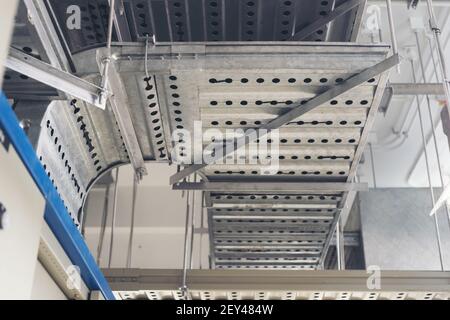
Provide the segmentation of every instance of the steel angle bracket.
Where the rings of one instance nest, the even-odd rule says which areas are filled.
[[[102,89],[96,85],[55,67],[18,50],[18,49],[11,47],[10,51],[5,63],[6,67],[52,87],[65,93],[75,98],[82,100],[87,103],[102,109],[106,107],[99,102],[99,93]]]
[[[106,60],[101,51],[97,50],[97,62],[100,70],[106,66],[107,69],[105,73],[106,79],[106,89],[112,93],[107,100],[116,119],[123,138],[126,149],[137,178],[141,180],[143,176],[148,174],[146,169],[143,155],[132,120],[129,108],[129,104],[127,94],[124,89],[124,86],[115,65],[114,60],[112,60],[108,63],[105,63]]]

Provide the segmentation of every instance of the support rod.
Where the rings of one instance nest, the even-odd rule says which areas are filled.
[[[375,166],[374,159],[372,143],[369,143],[369,149],[371,161],[372,176],[373,180],[373,188],[377,189],[376,176]]]
[[[427,107],[428,115],[430,120],[433,142],[436,154],[437,163],[440,180],[441,187],[443,193],[445,185],[444,182],[441,162],[439,150],[436,136],[434,123],[432,114],[431,109],[431,103],[429,95],[426,95]],[[418,51],[418,56],[422,74],[422,78],[423,82],[426,82],[426,69],[425,69],[423,56],[419,40],[419,36],[417,32],[415,32],[415,36],[416,44]],[[447,215],[447,220],[450,227],[450,213],[447,203],[445,207]]]
[[[433,32],[434,38],[436,43],[438,54],[438,60],[442,75],[443,82],[443,86],[445,91],[447,103],[447,108],[450,115],[450,82],[449,84],[450,79],[448,75],[448,72],[445,60],[445,56],[441,41],[441,29],[438,27],[433,7],[433,0],[427,0],[427,6],[429,17],[430,27]]]
[[[107,39],[106,45],[107,51],[107,56],[102,58],[104,59],[101,62],[103,66],[102,73],[101,82],[100,99],[100,103],[104,104],[107,98],[106,96],[106,92],[108,88],[109,65],[111,61],[111,49],[112,35],[114,19],[115,11],[115,0],[110,0],[110,7],[108,20]]]
[[[335,234],[336,234],[335,239],[336,237],[336,248],[337,264],[338,270],[345,270],[345,256],[343,238],[343,231],[341,227],[340,219],[339,219],[336,225]]]
[[[187,272],[189,260],[190,248],[189,240],[190,240],[189,232],[189,228],[191,219],[190,200],[190,189],[185,193],[186,199],[186,209],[185,230],[184,241],[183,260],[183,264],[182,281],[180,289],[182,293],[183,292],[185,299],[188,299],[189,297],[187,282]],[[191,230],[192,233],[195,230]]]
[[[202,191],[201,201],[201,205],[200,224],[200,229],[205,229],[204,222],[205,201],[205,193],[206,192]],[[199,236],[199,269],[202,269],[202,247],[203,237],[203,233],[200,233]]]
[[[189,269],[193,269],[193,258],[194,239],[195,219],[195,191],[192,191],[192,197],[191,216],[191,221],[190,240],[190,244],[189,261],[188,263]],[[194,184],[198,175],[194,174]]]
[[[104,204],[101,223],[101,227],[99,235],[99,239],[97,249],[97,257],[96,261],[99,266],[101,261],[101,256],[103,247],[105,231],[106,227],[107,220],[109,208],[109,201],[110,185],[109,183],[106,187],[105,192]]]
[[[416,105],[419,118],[421,136],[422,138],[422,146],[425,158],[426,169],[428,185],[429,185],[430,192],[432,203],[432,207],[434,208],[436,203],[431,177],[428,154],[425,135],[424,128],[420,106],[420,101],[418,96],[416,96]],[[434,215],[435,228],[437,244],[438,248],[441,270],[444,271],[443,257],[441,240],[439,226],[437,218],[437,215]],[[410,63],[414,82],[416,82],[416,78],[413,61],[411,59]]]
[[[134,235],[135,213],[136,206],[137,188],[138,180],[136,176],[134,176],[133,179],[132,203],[131,210],[131,214],[130,229],[128,246],[127,257],[127,268],[131,268],[132,259],[133,245]]]
[[[392,4],[391,0],[386,0],[386,4],[388,16],[389,26],[390,35],[391,39],[392,51],[394,55],[398,53],[397,40],[395,30],[395,26],[393,16],[392,8]]]
[[[117,210],[118,190],[119,167],[116,168],[116,169],[114,190],[112,214],[111,225],[110,244],[109,251],[109,255],[108,268],[111,268],[114,240],[114,230]]]

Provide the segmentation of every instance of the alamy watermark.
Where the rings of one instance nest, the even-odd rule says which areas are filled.
[[[376,33],[380,30],[381,12],[381,8],[377,5],[371,5],[366,8],[367,17],[364,24],[366,28],[369,32]]]
[[[66,272],[68,276],[67,280],[66,281],[66,285],[69,290],[81,290],[81,287],[82,281],[80,273],[80,269],[77,265],[71,265],[66,268]]]
[[[79,6],[77,5],[71,5],[67,7],[66,12],[68,16],[66,20],[66,25],[69,31],[70,30],[80,30],[81,28],[81,10]]]
[[[381,288],[381,270],[380,266],[376,265],[371,265],[367,267],[367,274],[369,275],[366,282],[366,285],[369,290],[380,290]]]

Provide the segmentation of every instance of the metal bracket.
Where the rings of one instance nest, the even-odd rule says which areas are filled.
[[[99,108],[103,109],[106,107],[99,102],[98,92],[102,89],[101,88],[87,81],[46,63],[20,51],[20,50],[11,47],[5,64],[7,68],[11,69],[27,76],[48,85],[69,95],[84,101]]]
[[[445,90],[442,83],[392,83],[386,88],[392,90],[392,95],[445,95]]]
[[[128,109],[129,104],[127,95],[124,90],[124,86],[115,66],[114,61],[112,61],[106,65],[108,78],[107,76],[106,88],[113,94],[108,97],[108,102],[113,112],[122,135],[130,161],[135,171],[136,176],[138,180],[141,180],[144,175],[147,175],[143,154],[139,144],[130,113]],[[102,65],[102,57],[96,57],[100,68]]]

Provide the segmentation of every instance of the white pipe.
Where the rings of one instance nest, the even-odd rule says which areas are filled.
[[[113,198],[113,204],[111,224],[110,245],[109,249],[109,253],[108,268],[111,268],[112,258],[113,254],[114,234],[114,229],[116,222],[117,203],[118,197],[118,185],[119,171],[119,167],[117,167],[115,177],[114,193]]]
[[[442,75],[443,81],[443,85],[445,90],[447,103],[447,108],[450,115],[450,87],[448,74],[448,70],[446,64],[444,51],[441,42],[441,29],[438,27],[433,7],[433,0],[427,0],[427,5],[429,16],[431,29],[433,32],[438,54],[438,60]]]
[[[392,4],[392,0],[386,0],[387,12],[388,16],[389,28],[393,53],[394,55],[398,53],[397,42],[395,31],[394,18],[393,19]]]
[[[108,75],[108,68],[111,58],[111,50],[112,36],[113,28],[114,12],[115,0],[110,0],[110,6],[108,22],[107,38],[106,47],[108,50],[108,56],[104,58],[103,63],[103,67],[101,81],[101,87],[102,89],[100,93],[99,102],[102,104],[106,103],[106,95]]]
[[[377,149],[386,148],[391,150],[401,146],[406,139],[414,121],[417,115],[417,110],[410,107],[414,100],[412,100],[411,103],[406,103],[409,105],[404,107],[406,110],[406,114],[402,115],[396,123],[392,129],[396,135],[393,140],[385,142],[380,142],[372,146]],[[446,7],[450,7],[450,1],[439,1],[433,0],[434,6],[442,5]],[[443,22],[441,16],[440,22],[444,24],[443,29],[446,30],[450,21],[450,19],[445,19]],[[381,4],[386,4],[385,0],[369,0],[369,3],[377,2]],[[393,4],[406,3],[403,1],[395,0],[391,0]],[[444,45],[448,44],[449,37],[444,39]],[[421,106],[425,100],[425,97],[421,97]],[[396,146],[395,143],[398,139],[402,139]],[[427,65],[433,62],[432,61],[428,61]],[[421,3],[426,4],[423,2],[419,2],[419,6]],[[411,111],[413,112],[411,117]],[[431,57],[434,59],[434,56]],[[394,129],[399,128],[401,129]]]
[[[345,262],[344,257],[343,246],[341,242],[342,238],[342,231],[340,221],[340,216],[336,224],[335,236],[336,238],[336,246],[337,266],[338,270],[340,271],[345,269]]]
[[[424,124],[423,123],[422,116],[420,108],[421,108],[420,102],[418,96],[416,96],[416,107],[418,112],[419,118],[420,130],[422,139],[422,147],[423,149],[426,168],[427,178],[429,188],[432,202],[432,208],[435,208],[436,204],[436,201],[433,187],[432,182],[430,170],[430,165],[427,148],[427,139],[425,136]],[[441,269],[443,272],[444,270],[443,256],[441,239],[438,221],[437,219],[437,215],[434,215],[435,229],[439,256]],[[414,68],[414,64],[412,60],[410,61],[414,83],[417,82],[415,73]]]
[[[130,228],[129,239],[127,255],[127,265],[126,263],[127,268],[131,268],[132,259],[133,247],[134,234],[135,216],[136,203],[137,191],[138,180],[136,176],[134,176],[133,179],[132,203],[131,210],[131,215]]]
[[[436,154],[437,163],[440,180],[442,190],[445,187],[442,170],[441,159],[437,142],[435,131],[435,127],[431,110],[431,103],[429,95],[426,95],[427,103],[427,109],[431,124],[431,129],[434,146]],[[419,36],[418,32],[415,32],[415,35],[418,52],[420,65],[421,66],[422,78],[424,83],[427,81],[426,76],[426,72],[424,64],[423,59],[422,51],[420,47]],[[450,212],[448,206],[445,206],[446,211],[447,215],[447,220],[450,227]]]

